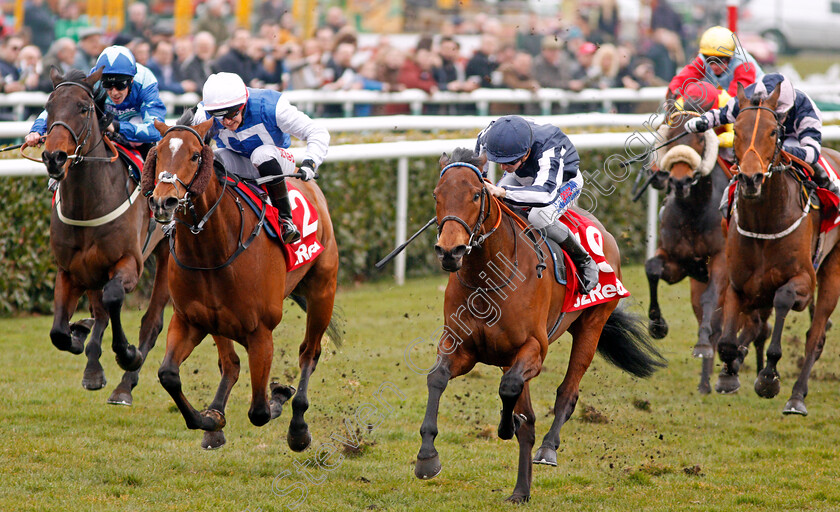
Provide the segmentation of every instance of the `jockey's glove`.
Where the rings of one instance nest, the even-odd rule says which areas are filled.
[[[316,177],[315,166],[315,162],[311,159],[304,159],[299,168],[301,174],[304,175],[300,178],[304,181],[308,181],[313,179]]]
[[[686,131],[691,133],[695,133],[704,132],[709,129],[709,122],[704,116],[700,116],[692,119],[686,122],[684,126]]]

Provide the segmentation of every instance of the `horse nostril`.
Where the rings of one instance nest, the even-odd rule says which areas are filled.
[[[163,205],[164,210],[168,211],[173,210],[178,206],[178,199],[174,197],[167,197],[164,202]]]
[[[434,248],[436,254],[438,258],[438,259],[442,259],[444,257],[445,253],[443,249],[438,245],[435,245]]]
[[[462,244],[455,247],[451,252],[451,256],[456,259],[460,259],[461,258],[466,254],[467,246]]]

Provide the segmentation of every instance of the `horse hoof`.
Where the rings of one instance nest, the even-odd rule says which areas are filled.
[[[716,392],[720,394],[733,394],[737,392],[740,388],[740,383],[739,379],[737,375],[720,375],[718,379],[717,383],[715,387]]]
[[[144,362],[142,353],[135,347],[130,344],[126,351],[125,358],[121,357],[119,353],[116,354],[116,360],[120,368],[128,372],[131,372],[139,370]]]
[[[220,448],[226,444],[226,439],[222,430],[218,431],[205,431],[201,444],[202,448],[206,450],[214,450]]]
[[[295,393],[295,388],[291,386],[281,385],[277,383],[271,383],[270,387],[271,393],[271,397],[269,404],[271,415],[271,420],[275,419],[281,415],[283,406]]]
[[[695,358],[710,359],[714,358],[714,351],[711,344],[696,344],[693,350],[692,356]]]
[[[426,480],[436,477],[441,471],[442,467],[438,453],[432,457],[427,459],[423,459],[417,458],[414,471],[416,477],[422,480]]]
[[[83,375],[82,385],[85,390],[94,391],[101,389],[106,386],[107,382],[102,368],[90,371],[86,370]]]
[[[659,320],[650,320],[648,327],[649,334],[655,339],[663,339],[668,333],[669,328],[667,323],[664,319],[660,318]]]
[[[94,319],[88,318],[70,324],[71,340],[71,350],[82,349],[87,338],[94,324]]]
[[[311,436],[309,432],[308,428],[304,428],[303,433],[301,434],[293,434],[290,430],[287,436],[287,441],[289,446],[293,451],[298,452],[302,452],[310,445],[311,441]]]
[[[557,467],[557,458],[556,451],[548,447],[541,446],[537,451],[533,460],[533,464],[539,464],[552,466]]]
[[[108,398],[107,403],[112,405],[116,405],[131,406],[133,401],[131,393],[121,390],[117,387],[112,393],[110,397]]]
[[[774,375],[770,378],[760,375],[756,379],[754,385],[755,391],[761,398],[774,398],[780,391],[780,381],[778,377]]]
[[[58,350],[70,352],[75,355],[80,355],[83,351],[83,344],[75,342],[73,336],[63,332],[55,331],[50,333],[51,342]]]
[[[523,495],[515,493],[505,500],[505,501],[516,504],[523,504],[529,502],[530,498],[530,495]]]
[[[201,418],[203,419],[205,424],[210,424],[205,427],[203,425],[202,429],[206,431],[213,432],[221,431],[227,423],[224,415],[222,412],[215,409],[206,409],[200,413]]]
[[[793,399],[788,400],[783,409],[782,413],[785,415],[795,414],[803,416],[807,416],[808,412],[803,399],[795,399],[791,398]]]
[[[701,382],[698,386],[698,390],[700,394],[705,395],[707,395],[711,393],[711,387],[709,382]]]

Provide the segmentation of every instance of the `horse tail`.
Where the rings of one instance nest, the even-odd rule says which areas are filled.
[[[327,335],[337,348],[341,348],[344,340],[344,333],[345,317],[343,312],[338,306],[334,306],[330,321],[326,333]],[[289,297],[305,312],[307,312],[307,302],[304,296],[293,293]]]
[[[627,372],[639,377],[649,377],[657,370],[667,366],[667,362],[652,343],[645,324],[640,316],[632,314],[621,308],[616,308],[608,319],[602,331],[598,344],[597,350],[608,362]]]

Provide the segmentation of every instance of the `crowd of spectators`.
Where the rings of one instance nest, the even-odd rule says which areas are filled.
[[[225,0],[207,0],[199,5],[190,36],[175,38],[171,20],[154,20],[143,2],[137,1],[128,5],[125,26],[119,34],[108,34],[88,23],[75,0],[60,0],[57,14],[42,0],[27,0],[23,33],[7,33],[0,43],[0,92],[51,91],[50,66],[57,66],[62,73],[74,67],[88,73],[104,46],[121,43],[131,49],[138,60],[157,76],[160,90],[176,93],[198,92],[209,74],[222,71],[238,73],[248,85],[279,90],[307,89],[399,91],[411,88],[433,93],[437,91],[469,92],[479,87],[523,89],[557,88],[578,91],[585,88],[640,87],[665,84],[685,61],[684,40],[680,19],[665,0],[652,0],[650,22],[640,28],[641,38],[626,42],[619,38],[618,9],[614,0],[599,0],[568,23],[531,14],[523,24],[503,24],[500,19],[484,14],[447,20],[435,35],[422,35],[412,48],[397,47],[387,35],[380,36],[375,47],[361,47],[358,35],[337,6],[327,10],[320,26],[310,38],[301,33],[284,0],[266,0],[259,5],[260,22],[255,31],[235,27],[230,4]],[[356,105],[356,115],[407,113],[408,105]],[[470,113],[470,106],[426,106],[430,113]],[[470,34],[478,43],[474,50],[464,52],[458,39]],[[319,115],[337,116],[342,114],[340,106],[324,106]],[[523,107],[521,113],[533,113]]]

